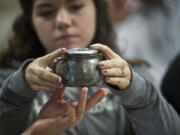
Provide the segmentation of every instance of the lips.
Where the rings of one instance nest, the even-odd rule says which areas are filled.
[[[77,35],[63,34],[65,35],[63,35],[56,39],[59,40],[66,40],[77,37]]]

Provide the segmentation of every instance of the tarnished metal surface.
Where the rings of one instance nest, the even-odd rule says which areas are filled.
[[[103,58],[103,54],[95,50],[91,50],[87,48],[74,48],[69,50],[68,50],[65,55],[65,57],[62,61],[61,66],[56,70],[58,75],[59,74],[62,77],[63,81],[63,83],[67,86],[74,87],[93,86],[102,85],[103,83],[103,77],[100,73],[99,69],[98,69],[97,65]],[[60,57],[59,59],[61,59]]]

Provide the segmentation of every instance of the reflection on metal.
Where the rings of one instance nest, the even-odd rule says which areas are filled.
[[[102,61],[103,57],[102,53],[99,52],[95,50],[93,50],[86,48],[75,48],[68,50],[66,54],[65,53],[65,58],[61,58],[61,57],[55,60],[53,64],[54,72],[55,72],[61,76],[64,84],[67,86],[74,87],[93,86],[102,85],[103,83],[103,76],[101,75],[99,70],[97,66],[100,61]],[[62,62],[60,67],[57,70],[56,66],[58,62],[62,61],[60,62]]]

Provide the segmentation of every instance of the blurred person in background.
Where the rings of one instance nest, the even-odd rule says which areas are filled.
[[[120,53],[123,58],[136,61],[142,64],[140,65],[135,65],[134,70],[143,75],[149,78],[159,89],[161,84],[162,79],[168,67],[171,62],[176,56],[180,50],[180,7],[180,0],[108,0],[110,7],[110,11],[112,18],[115,25],[115,30],[117,34],[117,38],[116,42],[120,49]]]
[[[112,27],[108,13],[106,0],[27,0],[20,0],[20,2],[23,12],[15,21],[13,27],[14,34],[9,43],[6,50],[0,53],[0,83],[1,87],[0,92],[0,134],[4,135],[17,135],[26,130],[25,134],[49,134],[54,135],[59,133],[62,135],[76,134],[80,135],[89,134],[94,135],[98,134],[109,135],[132,135],[136,134],[141,135],[159,135],[180,134],[180,120],[178,116],[171,106],[161,97],[151,82],[134,71],[129,65],[126,60],[121,58],[119,54],[115,53],[116,47],[114,40],[114,36]],[[83,48],[87,47],[101,51],[105,54],[106,60],[102,61],[98,64],[98,68],[105,79],[106,85],[97,87],[81,88],[81,93],[79,88],[70,88],[63,86],[61,77],[53,73],[49,67],[54,59],[64,54],[67,49],[76,48]],[[72,102],[62,97],[67,94],[79,98],[78,102]],[[106,97],[105,87],[110,89]],[[93,96],[87,97],[88,93]]]

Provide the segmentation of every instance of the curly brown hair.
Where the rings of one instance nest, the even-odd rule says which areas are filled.
[[[13,35],[9,40],[7,49],[0,53],[0,66],[4,66],[8,65],[13,61],[11,60],[16,60],[22,62],[27,59],[32,58],[36,58],[45,55],[45,50],[41,43],[40,42],[36,34],[32,24],[32,8],[34,1],[35,0],[19,0],[21,8],[22,8],[22,14],[17,17],[13,24]],[[106,1],[107,0],[93,0],[93,1],[95,5],[97,14],[96,17],[97,22],[96,33],[92,42],[92,44],[95,43],[101,43],[107,45],[109,45],[113,50],[117,50],[115,43],[115,32],[114,34],[112,23],[109,14],[108,9],[108,5]]]

